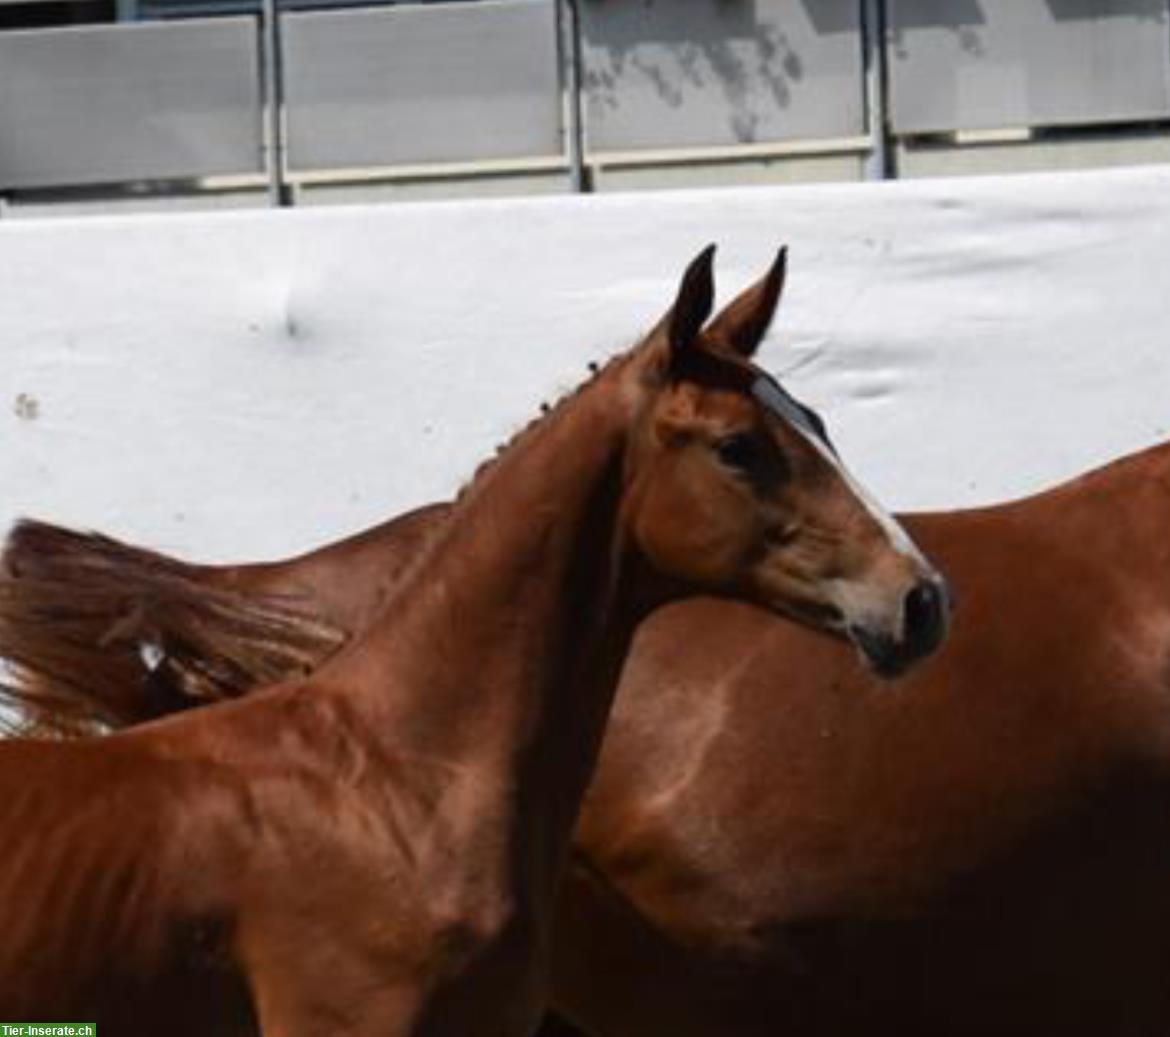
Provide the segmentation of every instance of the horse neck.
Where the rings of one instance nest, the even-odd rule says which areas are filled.
[[[547,868],[565,844],[598,749],[620,665],[641,608],[638,571],[627,554],[618,519],[626,444],[636,403],[620,368],[609,370],[517,440],[468,490],[423,558],[407,574],[384,613],[368,633],[321,672],[321,681],[358,711],[365,735],[410,758],[436,760],[472,777],[476,801],[471,814],[542,834],[538,860]]]

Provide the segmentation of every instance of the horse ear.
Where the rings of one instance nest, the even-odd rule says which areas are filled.
[[[690,262],[682,278],[674,304],[666,319],[669,346],[672,359],[694,344],[713,307],[714,291],[712,264],[716,246],[711,243]]]
[[[707,329],[707,336],[713,342],[746,358],[753,356],[766,334],[780,299],[786,276],[787,246],[780,249],[772,266],[764,277],[739,295],[721,311]]]

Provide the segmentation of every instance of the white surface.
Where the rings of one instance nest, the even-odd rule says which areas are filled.
[[[0,524],[29,513],[204,558],[276,557],[362,527],[413,505],[449,494],[491,448],[534,414],[539,401],[578,381],[588,361],[628,344],[666,308],[685,262],[710,239],[721,243],[716,272],[724,300],[763,272],[779,242],[791,244],[789,290],[762,358],[773,370],[793,369],[785,384],[820,408],[851,468],[888,504],[899,507],[958,506],[1022,494],[1164,437],[1170,417],[1170,205],[1170,169],[1152,169],[1038,177],[406,205],[379,208],[0,223]]]

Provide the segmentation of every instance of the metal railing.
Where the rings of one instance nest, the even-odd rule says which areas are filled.
[[[934,135],[1021,127],[1092,126],[1170,120],[1170,0],[716,0],[649,0],[635,4],[590,0],[502,0],[301,11],[313,0],[224,0],[237,15],[0,33],[0,193],[143,181],[199,181],[224,176],[267,185],[273,204],[287,203],[297,185],[367,177],[425,177],[557,173],[571,190],[588,190],[591,170],[707,162],[778,161],[793,155],[853,155],[860,176],[891,176],[900,143]],[[213,0],[136,1],[140,12],[222,10]]]

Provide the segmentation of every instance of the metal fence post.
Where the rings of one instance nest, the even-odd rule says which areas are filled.
[[[577,0],[560,0],[561,46],[560,50],[563,57],[563,78],[567,99],[567,118],[568,154],[571,190],[578,193],[591,191],[588,172],[584,159],[582,102],[581,95],[581,66],[582,58],[580,20]]]
[[[286,154],[283,118],[283,100],[279,0],[262,0],[261,16],[262,26],[262,43],[261,47],[265,105],[265,165],[268,178],[268,196],[270,205],[278,207],[292,204],[291,194],[285,181],[284,171]]]
[[[862,0],[862,37],[867,123],[872,148],[865,162],[864,172],[866,180],[882,180],[896,176],[888,134],[888,84],[885,37],[885,0]]]

